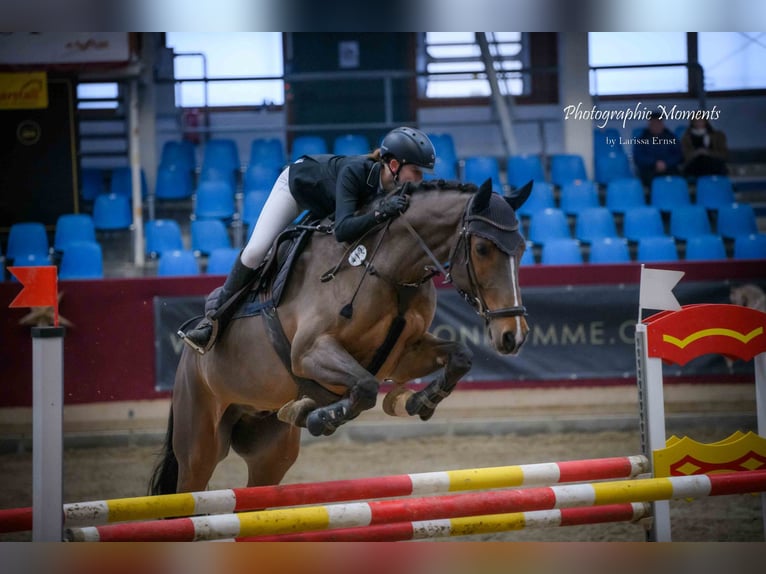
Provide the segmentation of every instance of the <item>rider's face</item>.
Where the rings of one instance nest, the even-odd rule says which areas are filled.
[[[400,183],[408,182],[419,183],[423,180],[423,173],[421,169],[417,166],[413,164],[406,164],[402,166],[399,172],[398,177]]]

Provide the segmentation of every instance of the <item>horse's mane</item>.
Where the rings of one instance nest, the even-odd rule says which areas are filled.
[[[420,191],[424,191],[455,190],[464,193],[476,193],[478,189],[478,186],[472,183],[467,183],[455,180],[435,179],[437,180],[424,180],[418,184],[407,184],[409,193],[414,193]]]

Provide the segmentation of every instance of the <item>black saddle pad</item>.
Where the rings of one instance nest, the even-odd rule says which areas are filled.
[[[277,254],[266,263],[263,274],[263,280],[258,282],[251,292],[246,296],[233,317],[234,319],[258,315],[265,308],[278,307],[295,263],[313,233],[314,229],[302,227],[290,228],[281,233],[275,242],[272,252]],[[260,294],[265,290],[269,295],[265,300]],[[262,285],[262,289],[257,289],[257,285]]]

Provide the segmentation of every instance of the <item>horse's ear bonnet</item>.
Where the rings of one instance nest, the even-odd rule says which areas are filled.
[[[523,243],[521,236],[518,232],[519,222],[509,203],[502,196],[491,191],[491,186],[482,185],[479,191],[472,197],[470,207],[464,222],[468,233],[490,240],[501,250],[507,254],[513,254]]]

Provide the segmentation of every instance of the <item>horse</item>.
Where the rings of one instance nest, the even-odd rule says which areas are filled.
[[[489,180],[480,186],[440,180],[406,185],[394,192],[407,194],[410,207],[398,217],[380,225],[351,245],[337,242],[325,225],[318,225],[295,259],[279,303],[256,315],[234,319],[212,349],[203,356],[184,347],[176,372],[166,438],[149,485],[150,494],[204,491],[218,463],[233,449],[248,464],[247,486],[278,484],[298,457],[302,427],[317,436],[332,434],[337,428],[375,406],[382,381],[393,385],[383,400],[383,411],[392,416],[417,416],[426,421],[471,367],[472,353],[464,343],[441,339],[428,332],[436,309],[436,289],[433,278],[439,274],[452,283],[486,323],[492,347],[502,355],[518,354],[529,330],[518,281],[518,271],[525,244],[515,212],[530,194],[532,181],[506,198],[493,192]],[[435,378],[421,390],[409,389],[406,383],[434,374]],[[286,345],[274,345],[276,329]]]

